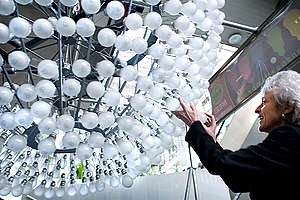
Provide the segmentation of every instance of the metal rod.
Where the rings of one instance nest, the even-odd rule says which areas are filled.
[[[258,27],[253,27],[237,23],[225,20],[223,22],[224,27],[225,26],[226,26],[234,28],[245,31],[250,32],[252,33],[257,31],[258,29]]]
[[[52,46],[57,44],[57,42],[56,42],[54,43],[53,43],[39,47],[38,47],[34,49],[31,49],[34,51],[44,48]]]
[[[63,65],[63,56],[62,47],[63,49],[62,40],[62,36],[59,32],[58,35],[58,39],[59,57],[59,86],[58,90],[59,94],[59,103],[60,107],[59,109],[59,113],[61,116],[64,112],[63,105],[63,93],[62,88],[63,82],[62,84],[63,76],[63,71],[62,73]],[[58,18],[62,17],[61,16],[61,7],[60,0],[58,0],[57,4],[58,10],[57,8],[58,14]]]
[[[217,139],[220,134],[222,128],[224,124],[226,119],[224,120],[223,120],[221,125],[216,135],[216,137]]]
[[[39,58],[43,60],[46,59],[37,53],[33,51],[28,48],[26,48],[26,50]]]
[[[192,170],[192,168],[188,168],[188,174],[186,186],[185,191],[184,200],[187,200],[189,195],[189,189],[190,181],[190,177]]]
[[[33,85],[35,85],[33,77],[33,73],[32,72],[30,64],[27,68],[29,77],[32,84]],[[20,39],[22,51],[26,54],[27,54],[25,45],[24,40],[23,38],[18,38]],[[17,17],[21,17],[20,16],[17,3],[16,4],[15,0],[14,1],[15,7],[16,7],[15,12]],[[27,18],[26,20],[28,20]],[[38,97],[37,98],[38,100]]]
[[[13,82],[12,82],[6,69],[4,66],[4,63],[1,67],[3,72],[4,72],[4,75],[8,82],[10,86],[15,92],[15,96],[21,107],[24,108],[24,106],[19,98],[16,94],[16,89],[13,84]]]
[[[90,61],[90,56],[91,52],[92,40],[93,37],[91,36],[88,41],[88,47],[86,59],[89,63]],[[92,20],[94,23],[94,13],[92,16]]]
[[[192,167],[191,171],[192,170],[191,174],[192,174],[193,187],[194,189],[195,200],[198,200],[198,194],[197,185],[195,173],[195,171]]]

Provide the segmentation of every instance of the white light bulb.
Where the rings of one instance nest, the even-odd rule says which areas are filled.
[[[147,149],[154,149],[158,147],[159,145],[160,147],[160,143],[161,143],[159,138],[155,136],[149,136],[145,138],[144,138],[142,142],[144,148]]]
[[[2,129],[9,130],[14,130],[12,129],[16,128],[17,124],[15,121],[15,114],[11,112],[4,112],[0,117],[0,126]]]
[[[144,53],[147,49],[148,45],[146,40],[140,37],[137,37],[132,40],[132,44],[135,44],[133,45],[132,45],[132,49],[136,54],[140,54]]]
[[[120,102],[121,95],[118,91],[112,90],[110,91],[108,91],[104,96],[104,102],[109,106],[117,106]]]
[[[217,9],[212,10],[208,11],[207,16],[209,18],[213,21],[217,20],[219,16],[219,12],[221,12]]]
[[[158,85],[156,85],[152,87],[149,92],[149,95],[156,100],[160,100],[164,95],[165,92],[163,88]]]
[[[39,152],[43,155],[50,155],[54,153],[56,149],[55,142],[55,141],[52,137],[48,137],[48,138],[41,140],[38,144],[38,148]]]
[[[37,93],[38,96],[44,98],[49,98],[54,97],[54,96],[56,89],[55,85],[50,81],[48,80],[42,80],[40,81],[36,84],[35,89]]]
[[[66,193],[67,191],[67,195],[71,196],[75,196],[77,192],[77,190],[75,186],[75,185],[72,184],[67,188]]]
[[[86,91],[89,97],[97,99],[103,96],[105,89],[101,82],[97,81],[94,81],[90,82],[87,86]]]
[[[136,80],[138,73],[137,69],[135,69],[137,68],[131,65],[128,65],[126,66],[120,70],[120,75],[123,79],[127,81],[131,81]]]
[[[24,84],[20,86],[17,91],[17,95],[22,101],[26,102],[30,102],[36,99],[37,95],[36,90],[35,92],[35,87],[33,85],[29,84]]]
[[[75,6],[78,2],[78,0],[60,0],[61,3],[66,6],[71,7]]]
[[[147,4],[152,5],[156,5],[162,0],[145,0]]]
[[[0,87],[0,105],[9,105],[13,99],[14,94],[12,92],[9,88],[1,86]]]
[[[161,126],[162,130],[167,134],[169,135],[173,135],[176,129],[176,125],[175,127],[174,123],[170,122],[168,122],[162,125]]]
[[[159,26],[155,32],[155,34],[160,40],[165,41],[169,39],[172,33],[172,29],[167,25],[161,25],[160,28]]]
[[[64,188],[58,187],[59,188],[55,188],[55,192],[57,197],[59,197],[59,198],[64,196],[65,195],[65,191]]]
[[[202,10],[203,11],[207,9],[207,4],[208,4],[207,0],[195,0],[195,4],[197,5],[197,8]]]
[[[46,189],[44,195],[46,199],[52,199],[54,197],[55,193],[55,192],[53,188],[53,187],[50,186],[50,187]]]
[[[108,3],[106,8],[106,12],[109,17],[115,20],[121,19],[124,15],[125,11],[124,7],[122,3],[118,1],[112,1]]]
[[[189,26],[190,21],[188,17],[184,16],[181,16],[177,18],[174,23],[174,26],[178,29],[182,31],[187,29]]]
[[[211,19],[206,17],[202,22],[203,23],[198,24],[198,26],[197,27],[201,29],[203,31],[209,31],[213,24],[211,20]]]
[[[179,13],[181,10],[182,9],[182,5],[180,1],[178,0],[171,0],[167,2],[166,2],[164,6],[165,11],[171,15],[175,15],[179,14]]]
[[[98,123],[98,117],[96,113],[92,112],[85,112],[82,116],[80,122],[81,120],[81,122],[83,126],[84,127],[88,129],[92,129],[96,127],[97,127]]]
[[[225,4],[225,0],[217,0],[217,8],[219,9],[223,8]]]
[[[171,136],[166,134],[160,134],[160,137],[159,135],[161,142],[161,144],[164,149],[170,149],[173,145],[173,140]]]
[[[202,58],[203,54],[203,52],[201,50],[191,49],[188,51],[188,55],[192,60],[197,62],[198,61]]]
[[[173,48],[171,52],[175,55],[178,56],[183,56],[187,54],[187,45],[182,45],[178,48]]]
[[[102,60],[102,61],[97,63],[96,67],[97,73],[98,71],[99,76],[104,77],[109,77],[113,75],[115,70],[115,68],[114,64],[110,61],[106,60]]]
[[[206,58],[207,57],[209,62],[213,62],[213,61],[217,60],[218,53],[217,50],[214,49],[214,50],[207,51],[209,52],[206,54]]]
[[[178,99],[170,97],[166,99],[166,106],[169,110],[174,111],[178,109],[179,109],[180,104],[179,103]]]
[[[191,18],[191,21],[197,24],[198,24],[202,23],[205,18],[205,14],[203,10],[199,9],[197,9],[197,10]]]
[[[98,180],[96,183],[96,187],[99,192],[103,191],[105,189],[105,185],[103,181],[102,180]]]
[[[63,82],[63,84],[62,89],[64,94],[65,94],[71,97],[77,96],[80,92],[81,88],[81,85],[79,81],[75,79],[68,79]]]
[[[107,159],[112,159],[114,156],[118,154],[118,151],[116,147],[114,146],[116,145],[113,145],[107,142],[105,142],[103,146],[103,150],[104,158]]]
[[[64,17],[59,18],[56,23],[56,30],[61,34],[64,36],[71,36],[75,33],[76,27],[76,25],[73,19],[69,17],[64,16]]]
[[[133,149],[134,148],[130,141],[126,140],[119,140],[117,143],[119,151],[124,155],[126,155],[130,153]]]
[[[199,49],[198,50],[202,48],[204,44],[204,40],[202,38],[198,37],[194,37],[189,39],[189,46],[190,44],[191,48],[195,49]]]
[[[217,8],[218,7],[218,3],[217,0],[208,0],[207,3],[207,10],[213,10]]]
[[[33,31],[35,34],[37,36],[43,39],[49,38],[54,32],[53,26],[52,26],[51,22],[50,22],[46,19],[37,19],[33,24]]]
[[[57,119],[57,128],[65,132],[71,131],[74,128],[75,122],[74,118],[71,115],[65,114],[60,116]]]
[[[169,122],[169,119],[166,113],[161,113],[159,117],[155,119],[155,120],[159,126],[163,127],[164,126]]]
[[[8,55],[8,61],[11,66],[18,70],[22,70],[28,67],[29,63],[30,63],[30,59],[27,54],[21,51],[14,51]]]
[[[0,3],[0,15],[7,15],[5,16],[12,14],[15,10],[15,5],[13,0],[1,0]]]
[[[26,127],[29,127],[31,125],[33,121],[33,117],[31,113],[30,109],[20,109],[20,110],[16,112],[15,116],[15,120],[17,124],[18,125]]]
[[[89,146],[90,146],[94,148],[99,148],[103,147],[105,139],[107,139],[100,133],[95,133],[97,132],[93,133],[89,136],[88,142]]]
[[[137,80],[137,88],[143,91],[147,91],[150,90],[150,89],[153,85],[151,78],[152,77],[146,76],[139,76]]]
[[[175,63],[173,58],[171,56],[165,55],[158,60],[158,64],[162,69],[167,70],[171,70],[173,68],[174,64]]]
[[[133,120],[130,116],[122,116],[122,117],[118,119],[117,124],[118,122],[118,128],[119,126],[120,130],[127,131],[131,130],[132,126]]]
[[[42,77],[47,79],[51,79],[57,77],[58,75],[58,66],[55,61],[45,59],[40,62],[37,67],[38,69],[38,74]]]
[[[89,185],[89,192],[94,193],[97,191],[96,184],[95,182],[90,182]]]
[[[79,191],[80,195],[84,196],[88,194],[89,190],[87,184],[81,184],[80,189],[79,187]]]
[[[85,144],[84,143],[80,144],[76,150],[76,153],[79,159],[81,160],[85,160],[89,158],[91,157],[89,156],[91,156],[93,152],[91,148],[87,145],[89,144]]]
[[[1,23],[0,24],[0,43],[3,44],[9,41],[10,37],[10,33],[9,29],[5,24]],[[1,6],[1,2],[0,4]]]
[[[158,28],[162,23],[162,19],[159,13],[155,12],[151,12],[149,13],[145,16],[144,21],[145,26],[146,26],[153,30]]]
[[[192,21],[191,23],[190,21],[189,26],[186,30],[183,30],[184,35],[188,36],[192,36],[195,32],[196,31],[196,27],[194,23]]]
[[[96,28],[95,29],[95,25],[93,21],[87,18],[82,18],[78,20],[76,24],[76,30],[78,34],[84,37],[89,37],[93,36],[94,33]]]
[[[37,3],[42,6],[50,6],[53,2],[53,0],[35,0],[36,2]]]
[[[23,195],[29,195],[32,191],[32,183],[28,182],[24,185],[23,191]]]
[[[120,179],[118,177],[114,176],[113,175],[110,179],[110,186],[114,187],[115,188],[119,186],[120,184]]]
[[[189,2],[183,4],[182,7],[182,8],[181,12],[186,16],[190,17],[195,14],[195,13],[197,9],[197,8],[196,4],[191,1],[187,1]]]
[[[132,97],[131,96],[130,102],[131,106],[136,110],[139,111],[143,109],[147,101],[146,100],[145,96],[140,94],[138,94],[136,95]]]
[[[185,70],[190,64],[190,62],[186,56],[177,56],[175,60],[174,66],[178,69],[181,70]]]
[[[38,130],[39,128],[40,133],[49,135],[53,133],[56,128],[56,122],[52,117],[48,117],[43,119],[39,122],[38,126]]]
[[[63,146],[67,149],[77,148],[80,143],[80,138],[78,134],[79,133],[71,132],[67,132],[64,136],[62,140],[63,144]]]
[[[81,59],[79,59],[75,61],[72,66],[72,71],[76,76],[81,78],[85,77],[89,75],[91,71],[90,63],[85,60]]]
[[[114,123],[115,121],[115,117],[113,113],[111,112],[104,112],[100,114],[99,117],[99,123],[100,127],[104,129],[107,128],[111,127]]]
[[[39,118],[41,119],[46,117],[49,116],[51,110],[51,106],[47,103],[43,101],[37,101],[33,103],[31,107],[31,112],[34,118],[35,117]]]
[[[213,29],[216,33],[220,35],[224,30],[224,26],[222,25],[218,25],[213,27],[215,28]]]
[[[164,55],[166,51],[165,47],[161,44],[160,43],[156,43],[152,45],[149,49],[149,53],[153,58],[157,59],[161,58]]]
[[[101,6],[101,2],[98,0],[82,0],[81,3],[82,9],[88,14],[94,14],[98,13],[98,10],[99,12]]]
[[[121,34],[117,36],[115,42],[115,47],[120,51],[127,51],[131,49],[132,45],[132,40],[125,34]]]
[[[27,145],[27,138],[21,135],[14,135],[12,136],[8,139],[7,144],[8,149],[10,149],[15,152],[19,152],[24,149]]]
[[[125,19],[124,22],[126,26],[129,30],[138,30],[143,24],[143,20],[141,16],[135,13],[133,13],[129,14]]]
[[[182,46],[183,42],[183,40],[178,34],[174,33],[173,33],[169,39],[167,40],[167,44],[172,48],[178,48]]]
[[[31,32],[31,27],[30,23],[26,20],[22,18],[18,17],[14,17],[9,23],[9,29],[12,34],[17,37],[22,38],[26,38]]]
[[[147,101],[145,105],[139,112],[145,117],[149,117],[152,111],[154,106],[153,105],[152,103],[148,102]]]
[[[105,29],[101,29],[98,33],[98,37],[97,35],[98,42],[101,43],[99,44],[105,47],[109,47],[113,45],[115,42],[116,38],[116,34],[112,30],[108,28],[103,28]]]

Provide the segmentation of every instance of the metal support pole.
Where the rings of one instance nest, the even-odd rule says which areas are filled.
[[[192,163],[191,150],[190,145],[188,145],[189,155],[190,163],[190,167],[188,169],[188,174],[186,186],[185,191],[184,200],[185,200],[189,199],[190,185],[190,181],[192,181],[194,192],[195,200],[198,200],[198,192],[196,180],[196,177],[194,173],[195,168],[194,170]],[[190,178],[192,175],[192,180],[190,180]]]
[[[62,43],[62,36],[59,32],[58,34],[58,39],[59,57],[59,86],[58,90],[59,98],[59,114],[62,115],[63,115],[64,111],[63,106],[63,93],[62,89],[63,81],[63,54],[62,50],[63,46]],[[57,4],[58,10],[57,8],[58,14],[59,19],[61,16],[61,7],[60,0],[58,0]]]

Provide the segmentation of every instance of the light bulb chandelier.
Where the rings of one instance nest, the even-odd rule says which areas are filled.
[[[137,13],[131,13],[134,2],[126,3],[121,1],[79,0],[0,0],[0,16],[14,16],[7,25],[0,23],[0,43],[18,42],[20,47],[0,57],[0,63],[5,82],[0,88],[0,126],[1,130],[0,141],[0,195],[6,196],[10,193],[14,196],[32,194],[49,198],[62,197],[66,194],[72,196],[78,193],[85,195],[90,192],[101,191],[107,186],[116,187],[122,185],[127,188],[132,186],[136,177],[140,174],[149,171],[151,164],[159,164],[163,162],[162,153],[173,146],[172,138],[184,135],[184,125],[169,112],[180,108],[177,97],[181,96],[187,103],[199,99],[208,87],[208,80],[211,76],[217,59],[217,52],[221,39],[219,35],[224,29],[222,25],[225,15],[219,9],[224,6],[224,0],[194,0],[182,4],[179,0],[170,0],[164,3],[157,0],[147,0],[143,6],[150,9],[143,17]],[[58,48],[58,55],[43,58],[24,44],[31,38],[45,40],[50,38],[56,41]],[[31,20],[19,13],[19,7],[32,5],[48,17]],[[146,75],[140,72],[138,64],[147,54],[152,57],[153,61]],[[95,16],[102,12],[110,18],[106,27],[95,27]],[[10,72],[17,74],[27,72],[28,79],[17,85],[11,77]],[[170,25],[164,24],[162,13],[176,16],[174,23]],[[126,51],[135,52],[135,56],[127,61],[119,59],[119,55]],[[145,29],[145,35],[132,38],[127,31],[135,31]],[[80,55],[79,47],[86,47],[86,56]],[[197,29],[204,34],[200,37],[192,37]],[[95,63],[91,61],[93,57],[102,58]],[[79,188],[75,187],[75,183],[82,183]],[[31,64],[33,60],[38,60],[36,65]],[[71,54],[71,46],[76,53]],[[119,21],[124,22],[116,28]]]

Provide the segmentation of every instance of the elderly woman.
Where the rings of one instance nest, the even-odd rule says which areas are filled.
[[[224,150],[216,141],[215,135],[216,123],[213,115],[205,114],[209,117],[203,125],[200,121],[198,113],[192,104],[188,108],[179,98],[183,111],[174,111],[173,113],[190,127],[185,139],[195,151],[206,168],[213,174],[220,175],[226,184],[235,192],[250,192],[251,199],[258,199],[269,200],[279,199],[281,200],[300,199],[299,181],[300,179],[300,80],[300,74],[293,71],[282,71],[267,79],[263,88],[263,94],[262,103],[257,107],[255,111],[258,115],[259,123],[259,131],[268,133],[266,139],[261,143],[236,151]]]

